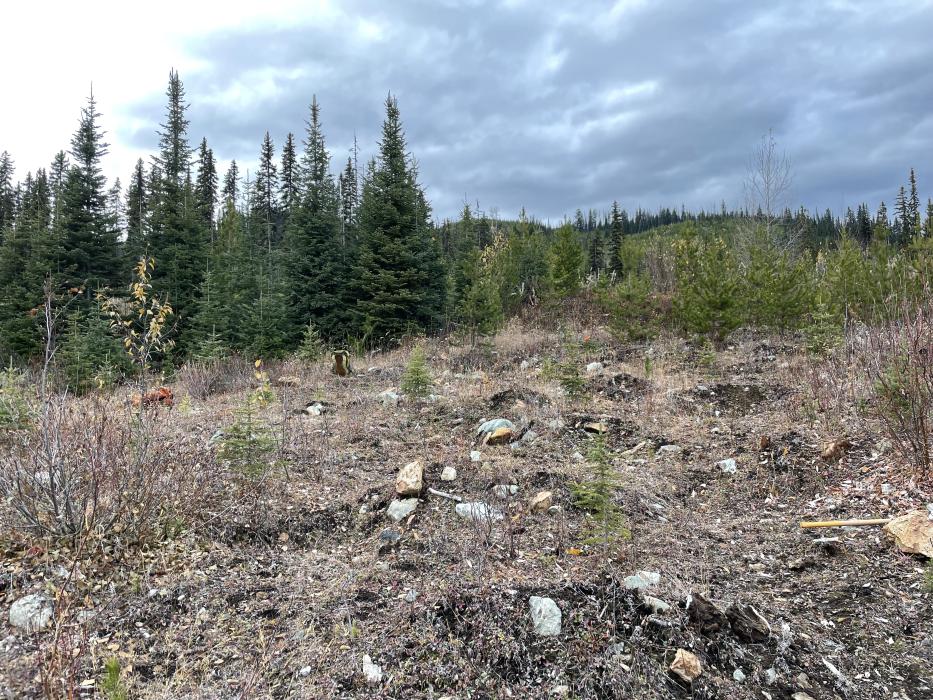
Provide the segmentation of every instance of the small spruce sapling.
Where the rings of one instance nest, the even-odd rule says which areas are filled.
[[[630,533],[625,526],[623,513],[615,498],[621,489],[621,485],[605,443],[604,436],[598,435],[593,438],[593,442],[588,454],[588,463],[592,470],[592,479],[582,482],[576,482],[571,485],[575,505],[588,514],[590,521],[589,534],[584,544],[602,544],[605,555],[608,559],[610,545],[619,539],[629,538]]]
[[[401,388],[403,393],[416,399],[424,399],[429,395],[434,383],[428,369],[423,345],[418,344],[413,350],[401,381]]]
[[[310,362],[314,362],[322,358],[325,353],[325,346],[323,341],[317,328],[313,322],[309,322],[303,333],[301,343],[296,354],[298,358]]]
[[[118,658],[111,658],[105,663],[104,674],[101,685],[107,700],[128,700],[129,696],[128,691],[121,677],[121,667]]]
[[[580,371],[581,358],[578,346],[575,342],[569,341],[565,343],[565,357],[556,367],[556,378],[567,395],[572,400],[579,398],[585,393],[586,382]]]

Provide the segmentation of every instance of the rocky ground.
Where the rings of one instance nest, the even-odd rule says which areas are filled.
[[[911,480],[881,434],[826,392],[820,372],[791,342],[747,336],[715,355],[697,352],[681,340],[624,348],[595,332],[578,360],[587,385],[583,397],[570,401],[548,370],[563,351],[557,336],[512,327],[487,348],[429,345],[436,397],[422,402],[396,397],[407,351],[356,359],[356,374],[344,380],[331,375],[324,364],[269,367],[270,378],[297,377],[297,386],[281,386],[264,416],[285,439],[283,459],[255,492],[212,500],[144,547],[101,542],[75,564],[74,551],[53,543],[1,540],[0,589],[7,608],[27,594],[50,597],[65,585],[74,589],[72,609],[35,633],[0,622],[0,690],[15,698],[40,696],[39,677],[54,633],[80,697],[104,697],[103,663],[118,658],[123,683],[133,698],[614,698],[933,699],[933,595],[927,589],[924,560],[900,553],[879,527],[802,531],[798,521],[898,515],[933,500],[929,490]],[[622,485],[617,495],[630,536],[607,547],[591,538],[594,523],[575,505],[570,485],[593,478],[587,457],[595,432],[603,431]],[[209,474],[219,429],[229,424],[245,390],[184,401],[185,382],[178,381],[175,409],[163,411],[175,444]],[[476,430],[493,418],[510,421],[513,433],[485,445]],[[216,491],[205,481],[185,489]]]

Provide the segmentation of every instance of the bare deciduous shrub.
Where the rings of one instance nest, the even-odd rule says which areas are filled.
[[[242,356],[234,355],[229,357],[194,360],[185,364],[176,375],[179,381],[186,387],[189,394],[195,399],[204,400],[214,395],[234,391],[242,390],[249,386],[249,364]]]
[[[918,477],[930,478],[933,453],[930,431],[933,426],[933,312],[928,305],[911,306],[904,304],[897,320],[871,330],[863,335],[859,349],[866,373],[872,384],[873,399],[868,406],[869,413],[880,420],[898,452],[910,463]]]
[[[47,397],[34,428],[19,433],[0,455],[0,487],[6,497],[13,526],[44,535],[73,537],[91,531],[105,534],[114,530],[141,537],[152,526],[160,504],[172,491],[163,453],[167,437],[162,435],[163,421],[152,416],[137,417],[97,397],[78,403],[63,394]]]

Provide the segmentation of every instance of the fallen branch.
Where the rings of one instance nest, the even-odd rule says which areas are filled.
[[[458,502],[462,502],[462,498],[458,496],[434,489],[429,487],[427,490],[430,494],[451,500]]]
[[[890,522],[891,518],[878,518],[876,519],[858,519],[846,520],[824,521],[804,521],[800,522],[800,527],[804,529],[838,527],[863,526],[884,525]]]

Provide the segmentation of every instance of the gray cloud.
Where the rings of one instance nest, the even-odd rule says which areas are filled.
[[[579,207],[604,209],[616,198],[629,208],[666,206],[718,208],[720,200],[739,205],[748,153],[769,127],[795,164],[793,204],[822,209],[892,198],[911,165],[933,182],[933,42],[929,41],[933,12],[932,2],[879,3],[784,1],[765,7],[737,0],[645,2],[587,2],[580,11],[556,0],[501,3],[356,0],[342,5],[341,17],[325,24],[206,34],[188,49],[206,68],[183,78],[189,95],[192,138],[205,134],[219,156],[252,163],[267,128],[280,146],[288,130],[301,134],[312,93],[320,100],[329,147],[338,170],[356,133],[365,156],[375,152],[386,92],[397,94],[410,145],[438,216],[454,216],[465,198],[510,217],[523,206],[540,217],[555,220]],[[127,108],[134,120],[151,126],[117,135],[137,147],[155,148],[154,129],[163,108],[161,94]]]

